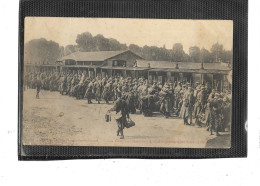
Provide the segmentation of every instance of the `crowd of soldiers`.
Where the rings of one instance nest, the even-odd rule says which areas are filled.
[[[98,104],[103,100],[108,104],[117,100],[124,100],[125,104],[127,108],[126,111],[134,115],[138,109],[145,117],[151,116],[156,112],[161,112],[166,118],[171,117],[179,117],[183,119],[185,125],[192,125],[200,127],[205,126],[212,136],[214,131],[216,135],[230,127],[231,113],[231,95],[230,91],[220,92],[211,88],[207,82],[202,84],[199,81],[192,85],[186,81],[174,82],[167,82],[162,85],[160,82],[153,81],[149,81],[143,78],[137,78],[109,77],[99,78],[101,77],[92,78],[87,76],[85,72],[81,73],[63,72],[30,72],[25,74],[24,85],[24,89],[31,88],[36,90],[36,98],[39,98],[39,93],[41,89],[53,91],[58,91],[63,95],[68,95],[77,99],[87,99],[88,104],[91,104],[94,98]]]

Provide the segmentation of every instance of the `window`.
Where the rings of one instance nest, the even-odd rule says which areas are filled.
[[[92,65],[97,66],[102,65],[103,62],[97,61],[93,62],[92,61]]]
[[[90,65],[92,63],[87,61],[86,61],[85,60],[84,65]]]
[[[83,65],[83,61],[78,61],[77,64],[79,65]]]
[[[65,60],[65,65],[76,65],[76,61],[72,60]]]
[[[114,60],[113,63],[113,65],[111,65],[117,67],[115,66],[124,67],[126,66],[126,61],[120,60]]]
[[[118,66],[118,65],[117,61],[113,61],[112,67],[113,66]]]

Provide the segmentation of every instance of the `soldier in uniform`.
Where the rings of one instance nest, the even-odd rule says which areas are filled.
[[[124,81],[122,88],[122,92],[124,95],[127,91],[128,93],[128,82],[126,81]]]
[[[141,107],[142,99],[142,95],[143,83],[142,79],[139,79],[139,84],[137,90],[137,107],[140,111],[141,112],[142,112]]]
[[[120,139],[124,139],[124,135],[123,130],[125,126],[125,124],[129,118],[129,112],[127,104],[125,98],[127,97],[123,96],[121,97],[119,96],[117,101],[116,101],[114,106],[113,108],[109,110],[109,112],[114,111],[116,111],[116,115],[117,114],[120,116],[116,118],[116,122],[118,126],[117,135],[118,136],[120,136]]]
[[[140,112],[145,116],[151,116],[152,114],[150,107],[149,97],[148,92],[149,85],[145,82],[141,87],[140,102]]]
[[[136,113],[135,102],[135,98],[134,91],[132,90],[128,92],[126,101],[128,106],[128,109],[131,114],[135,114]]]
[[[76,84],[74,83],[76,83],[76,79],[75,74],[72,78],[71,83],[70,81],[70,85],[69,96],[73,96],[73,90]]]
[[[114,103],[117,99],[117,88],[119,83],[118,82],[116,78],[114,82],[112,85],[112,89],[113,101]]]
[[[25,74],[24,83],[24,88],[23,86],[24,90],[24,91],[29,88],[29,73],[27,73]]]
[[[213,134],[214,129],[216,133],[216,136],[219,136],[220,116],[221,118],[220,106],[218,98],[218,94],[216,93],[215,92],[215,96],[212,100],[210,104],[210,110],[209,119],[209,123],[210,135],[214,135]]]
[[[183,83],[182,88],[179,93],[179,100],[177,109],[176,114],[180,116],[179,117],[183,118],[183,115],[185,107],[183,104],[184,98],[185,93],[187,92],[187,87],[185,83],[184,85]]]
[[[68,95],[70,95],[70,91],[72,83],[71,83],[73,79],[73,74],[70,74],[67,80],[67,90],[66,91]]]
[[[194,93],[194,96],[196,99],[198,94],[201,90],[201,84],[200,86],[199,82],[196,82]]]
[[[163,88],[159,94],[159,95],[161,98],[161,103],[160,110],[162,114],[163,114],[165,118],[168,118],[170,115],[170,91],[169,93],[170,86],[167,84],[165,84]]]
[[[50,91],[54,91],[55,89],[54,83],[56,74],[52,73],[50,76],[50,88],[49,86],[50,90]]]
[[[100,81],[96,81],[95,86],[96,91],[95,92],[95,96],[97,102],[98,100],[98,104],[100,104],[101,98],[101,93],[102,95],[101,90],[101,81],[99,80]]]
[[[119,82],[116,90],[116,98],[119,99],[117,98],[122,96],[122,86]]]
[[[214,88],[210,93],[208,97],[209,98],[214,98],[215,96],[216,90]]]
[[[211,106],[212,104],[210,103],[214,100],[215,94],[216,93],[210,93],[210,94],[207,100],[206,99],[205,110],[205,116],[206,130],[209,131],[210,129],[210,122]]]
[[[194,102],[194,98],[193,93],[194,95],[193,89],[190,87],[188,87],[188,89],[184,94],[183,98],[183,102],[181,116],[184,120],[184,124],[187,125],[192,125],[192,114]],[[188,120],[190,120],[190,123],[188,123]]]
[[[177,110],[178,108],[178,107],[181,97],[180,96],[180,92],[182,89],[181,82],[178,82],[178,84],[174,89],[174,106]],[[177,114],[178,116],[178,113]]]
[[[91,102],[92,96],[93,83],[91,81],[88,85],[88,88],[87,89],[84,97],[86,97],[88,101],[88,105],[89,104],[93,103]]]
[[[132,89],[134,96],[134,103],[136,110],[138,107],[138,83],[135,79],[134,82],[133,91]]]
[[[206,91],[205,93],[205,88],[202,86],[200,90],[197,89],[196,103],[195,103],[194,107],[194,111],[195,125],[200,126],[201,126],[201,123],[199,122],[199,118],[204,109],[205,103],[205,97]]]
[[[230,111],[231,113],[231,103],[228,97],[227,98],[227,94],[223,99],[223,116],[224,128],[224,132],[226,128],[229,130],[230,130],[231,120],[231,116]]]
[[[212,91],[213,91],[209,83],[207,82],[206,81],[205,90],[208,96]]]
[[[38,76],[35,83],[36,89],[36,99],[39,99],[39,95],[42,85],[42,83],[40,77]]]
[[[169,103],[170,107],[170,110],[173,111],[174,111],[174,89],[175,87],[174,82],[173,84],[170,80],[169,86],[170,86],[169,90],[170,100],[170,105]]]
[[[105,100],[108,105],[110,97],[111,95],[111,91],[110,93],[111,86],[110,82],[107,82],[104,88],[103,92],[103,96],[102,96],[104,100]]]
[[[68,75],[64,74],[62,79],[61,80],[62,82],[61,83],[60,92],[63,96],[63,92],[66,90],[67,82],[67,76]]]

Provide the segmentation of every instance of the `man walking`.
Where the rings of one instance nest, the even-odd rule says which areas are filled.
[[[119,96],[117,101],[115,103],[114,107],[108,111],[116,111],[117,117],[115,119],[118,126],[117,135],[118,136],[120,136],[120,139],[124,139],[124,135],[123,130],[127,121],[128,118],[129,120],[129,112],[128,107],[126,102],[126,98],[125,96],[121,97]]]

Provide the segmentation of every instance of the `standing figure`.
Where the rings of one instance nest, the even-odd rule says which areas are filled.
[[[117,91],[118,83],[116,78],[114,82],[112,85],[112,89],[113,101],[114,103],[117,99]]]
[[[65,74],[64,77],[60,80],[62,81],[61,84],[60,92],[63,96],[63,92],[66,91],[67,87],[66,89],[67,83],[67,77]]]
[[[129,112],[131,112],[131,114],[135,114],[136,113],[135,102],[135,98],[134,91],[130,91],[127,95],[127,99],[126,100],[128,107]]]
[[[201,87],[201,89],[197,89],[196,103],[195,103],[194,107],[194,111],[195,125],[200,126],[201,126],[201,124],[199,120],[200,117],[203,111],[204,113],[205,109],[205,107],[204,109],[206,103],[205,98],[206,94],[205,89],[204,87]]]
[[[24,85],[23,90],[26,91],[24,90],[28,89],[29,85],[28,87],[29,83],[29,75],[27,72],[24,77]]]
[[[230,128],[231,122],[231,111],[232,107],[231,109],[231,104],[228,98],[225,96],[223,99],[223,107],[222,105],[223,109],[223,127],[224,131],[223,129],[224,133],[226,128],[227,128],[229,132]]]
[[[140,112],[145,116],[152,116],[152,112],[150,108],[149,98],[148,91],[148,84],[144,84],[144,86],[143,84],[141,88],[140,103]]]
[[[124,139],[124,135],[123,130],[127,121],[128,118],[129,120],[129,112],[127,104],[124,95],[121,99],[119,95],[117,102],[116,100],[114,107],[108,111],[116,111],[117,117],[115,118],[118,128],[117,132],[117,136],[120,136],[120,139]]]
[[[41,83],[40,77],[37,77],[37,79],[35,83],[36,89],[36,99],[39,99],[39,95],[42,85],[42,81]]]
[[[88,85],[88,88],[87,89],[84,97],[86,97],[88,101],[88,105],[89,104],[93,103],[91,102],[92,96],[93,83],[91,81]]]
[[[221,115],[221,111],[219,102],[218,97],[216,92],[215,96],[210,105],[209,123],[210,133],[210,135],[213,135],[213,131],[217,132],[216,133],[216,136],[219,136],[219,131]]]
[[[101,81],[96,81],[95,86],[95,91],[96,89],[95,94],[96,102],[97,100],[99,105],[100,104],[101,98],[101,93],[102,95],[101,90]]]
[[[108,105],[111,93],[110,92],[111,84],[109,82],[105,85],[104,89],[103,94],[102,98],[103,96],[103,98],[106,102]]]
[[[187,91],[187,88],[185,84],[183,86],[182,84],[182,89],[180,91],[178,97],[179,95],[179,99],[178,104],[176,114],[179,115],[180,118],[184,118],[183,117],[184,110],[185,108],[183,104],[184,96]]]
[[[183,97],[182,113],[181,113],[182,115],[181,116],[184,120],[184,124],[187,125],[192,125],[192,114],[194,103],[194,98],[193,94],[194,94],[193,90],[190,86],[188,89],[188,91],[186,91]],[[190,120],[190,123],[188,123],[188,120]]]
[[[205,110],[205,118],[206,130],[209,131],[210,129],[210,119],[211,109],[212,103],[210,103],[214,100],[215,94],[214,92],[212,95],[211,93],[206,101]]]
[[[71,81],[70,84],[69,96],[73,96],[73,90],[75,85],[76,79],[76,78],[77,77],[73,76]]]
[[[165,118],[168,118],[170,115],[170,95],[169,90],[170,86],[169,85],[165,85],[161,91],[159,95],[160,95],[161,99],[161,103],[160,110],[162,114],[163,114]]]

